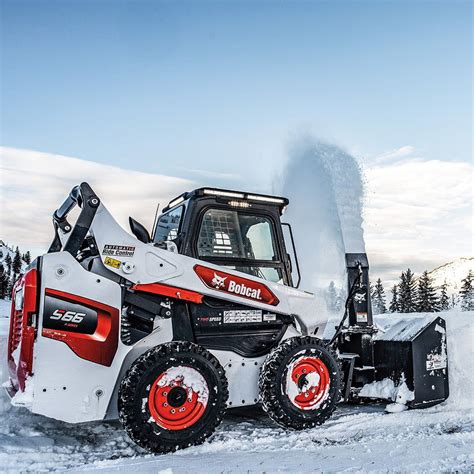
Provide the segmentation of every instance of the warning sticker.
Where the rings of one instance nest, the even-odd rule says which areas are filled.
[[[262,310],[231,310],[229,311],[224,311],[224,324],[242,323],[257,322],[262,322]]]
[[[263,315],[263,321],[276,321],[276,314],[270,313]]]
[[[114,268],[119,269],[121,265],[121,261],[114,259],[110,257],[106,257],[104,261],[104,264],[110,266]]]
[[[357,323],[367,323],[368,319],[368,317],[367,312],[357,312],[356,315],[356,319]]]
[[[132,246],[110,245],[104,245],[104,248],[102,254],[104,255],[113,256],[130,257],[134,256],[135,248],[136,247]]]
[[[440,354],[428,354],[426,362],[426,370],[429,371],[443,369],[447,368],[446,357]]]

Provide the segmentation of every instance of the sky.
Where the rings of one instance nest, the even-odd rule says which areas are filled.
[[[288,144],[301,134],[310,134],[343,147],[359,159],[367,179],[365,224],[368,249],[376,256],[378,273],[389,279],[396,268],[413,263],[416,268],[444,263],[448,259],[472,253],[472,186],[464,184],[472,175],[472,3],[467,1],[436,2],[416,1],[252,2],[64,1],[1,1],[1,81],[0,140],[3,147],[1,181],[4,219],[12,196],[25,195],[20,181],[8,182],[26,166],[33,173],[53,174],[56,189],[49,189],[49,196],[63,196],[71,178],[90,176],[105,189],[120,214],[143,193],[165,200],[166,191],[180,194],[184,185],[210,185],[271,192],[288,159]],[[9,238],[37,248],[42,238],[28,237],[3,222],[2,233]],[[122,170],[130,170],[148,175],[146,183],[167,182],[162,189],[137,189],[136,175]],[[83,160],[73,171],[53,168],[53,163],[71,163],[56,157]],[[22,205],[26,214],[38,188],[31,182]],[[117,169],[121,169],[119,191],[108,187]],[[119,194],[132,196],[127,203]],[[68,175],[62,180],[58,170]]]

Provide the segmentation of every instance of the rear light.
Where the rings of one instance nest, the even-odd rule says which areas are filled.
[[[9,370],[11,379],[16,389],[24,390],[26,378],[32,373],[33,353],[33,349],[35,334],[36,317],[38,308],[38,299],[37,288],[38,276],[36,268],[32,268],[22,277],[15,283],[12,294],[12,301],[10,327],[7,354]]]
[[[248,208],[252,205],[251,204],[247,202],[243,201],[229,201],[229,205],[233,207]]]

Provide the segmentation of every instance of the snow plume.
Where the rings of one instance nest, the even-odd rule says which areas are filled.
[[[355,158],[337,146],[308,138],[304,138],[293,143],[289,150],[289,157],[278,192],[290,199],[290,205],[285,217],[292,225],[299,257],[302,276],[302,288],[313,290],[326,289],[331,281],[336,282],[336,287],[345,288],[345,252],[365,252],[362,224],[362,209],[363,187],[359,166]]]

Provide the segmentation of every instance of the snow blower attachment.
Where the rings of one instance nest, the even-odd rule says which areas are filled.
[[[55,236],[48,253],[36,259],[13,288],[10,332],[7,352],[10,378],[7,388],[14,405],[26,406],[33,412],[72,423],[119,418],[130,437],[139,445],[153,452],[166,452],[201,443],[215,431],[227,408],[260,404],[269,416],[282,426],[300,430],[318,425],[330,417],[341,397],[346,401],[385,397],[378,385],[392,385],[391,398],[404,394],[404,401],[413,407],[430,406],[448,397],[445,323],[442,319],[402,323],[382,334],[374,325],[370,302],[368,264],[365,253],[347,253],[348,296],[343,317],[331,340],[321,339],[328,320],[324,295],[312,294],[298,289],[300,277],[291,229],[285,240],[281,216],[289,201],[285,198],[203,187],[173,199],[158,218],[151,236],[141,224],[130,218],[133,236],[120,227],[87,183],[75,187],[53,216]],[[76,205],[81,211],[74,225],[66,219]]]
[[[446,330],[445,322],[441,317],[416,318],[408,316],[393,324],[387,332],[379,331],[374,324],[370,301],[369,268],[366,254],[346,254],[346,263],[348,275],[349,291],[346,303],[346,312],[328,345],[338,347],[344,368],[345,381],[343,396],[345,401],[361,399],[388,399],[415,408],[432,406],[445,400],[449,396],[447,365]],[[342,325],[347,317],[349,321],[347,326]]]

